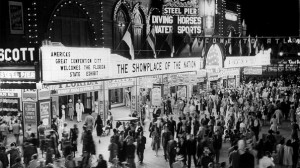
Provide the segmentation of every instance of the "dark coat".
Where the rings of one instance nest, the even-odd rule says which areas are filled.
[[[145,148],[146,141],[146,137],[145,136],[139,137],[141,136],[138,136],[136,141],[137,143],[137,151],[143,151]]]

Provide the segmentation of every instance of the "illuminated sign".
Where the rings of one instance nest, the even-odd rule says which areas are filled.
[[[3,79],[35,79],[36,77],[35,71],[0,71],[0,78]]]
[[[261,51],[255,56],[242,56],[226,57],[226,59],[224,63],[224,67],[226,68],[241,67],[261,66],[264,65],[270,65],[270,57],[271,49],[268,50],[262,51]]]
[[[21,61],[34,61],[34,54],[35,48],[16,48],[12,49],[6,48],[0,48],[0,62],[8,61],[12,61],[16,62]]]
[[[206,59],[206,66],[204,66],[208,69],[221,68],[223,67],[223,57],[221,49],[218,44],[212,44],[208,51]]]
[[[98,80],[108,78],[108,65],[110,53],[110,49],[98,48],[86,48],[64,47],[52,47],[48,46],[41,48],[42,56],[41,58],[42,62],[42,80],[45,84],[45,82],[52,82],[75,81]]]
[[[162,15],[152,15],[151,20],[153,26],[154,24],[155,32],[159,34],[175,33],[182,34],[187,33],[194,34],[198,34],[202,32],[202,19],[199,15],[199,9],[196,1],[185,1],[185,2],[176,0],[178,1],[167,2],[163,7],[162,11]]]
[[[216,5],[215,0],[205,0],[204,3],[204,14],[205,16],[203,20],[205,29],[203,30],[205,30],[205,34],[208,35],[212,35],[214,33],[215,21],[215,13]]]
[[[149,59],[137,60],[117,61],[111,62],[110,75],[113,78],[135,77],[140,76],[144,76],[157,75],[171,73],[189,72],[194,71],[200,70],[202,64],[199,62],[201,62],[199,58],[179,58],[177,59]]]
[[[226,11],[225,14],[225,19],[232,21],[237,21],[237,14],[229,11]]]
[[[245,67],[244,70],[244,75],[262,75],[262,70],[263,72],[262,67],[262,66],[258,67]]]

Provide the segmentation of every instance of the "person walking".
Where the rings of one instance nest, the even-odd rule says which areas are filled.
[[[133,143],[134,142],[133,138],[132,138],[128,139],[128,140],[126,148],[126,155],[128,166],[130,168],[136,168],[135,161],[134,162],[135,157],[135,153],[136,147]]]
[[[16,144],[19,145],[20,144],[20,140],[19,139],[21,127],[19,123],[18,124],[18,120],[15,120],[14,124],[12,125],[13,135],[14,135],[16,140]]]
[[[172,135],[171,134],[170,139],[168,142],[167,149],[167,154],[169,162],[169,164],[170,168],[173,168],[173,166],[172,166],[175,161],[176,155],[176,149],[177,143],[174,139],[174,136]]]
[[[99,113],[97,116],[97,120],[96,118],[95,124],[97,135],[98,136],[100,137],[103,133],[103,122]],[[99,141],[100,143],[100,140]]]
[[[194,136],[195,135],[191,134],[187,136],[188,138],[186,142],[187,150],[188,164],[188,168],[191,168],[191,163],[192,159],[193,159],[195,167],[197,167],[197,160],[196,155],[197,143],[195,139],[194,140]]]
[[[14,142],[12,143],[11,144],[11,149],[6,152],[7,156],[9,153],[10,157],[10,167],[12,168],[12,167],[16,162],[17,164],[17,160],[16,159],[21,157],[21,153],[15,142]]]
[[[77,148],[78,140],[79,131],[77,127],[77,124],[74,124],[73,128],[70,129],[70,137],[71,145],[74,156],[75,158],[75,153],[77,152]]]
[[[85,125],[86,125],[88,130],[92,130],[90,131],[93,132],[93,128],[95,124],[95,119],[92,115],[91,116],[92,112],[88,112],[90,113],[85,117]]]
[[[145,146],[146,142],[146,138],[143,134],[143,131],[142,131],[137,138],[136,143],[137,141],[137,153],[139,160],[140,163],[143,164],[144,154]]]
[[[163,147],[165,160],[167,161],[167,146],[168,142],[170,139],[170,137],[172,134],[169,130],[167,125],[165,125],[164,128],[164,132],[162,134],[162,145]]]
[[[82,120],[82,113],[84,113],[84,106],[80,99],[79,98],[76,104],[76,108],[77,118],[77,122],[81,122]]]
[[[216,131],[213,137],[213,146],[216,158],[216,162],[217,164],[219,163],[220,151],[222,147],[222,136],[219,130],[216,130]]]

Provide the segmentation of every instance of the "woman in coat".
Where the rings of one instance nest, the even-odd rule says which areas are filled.
[[[95,145],[92,135],[91,130],[87,130],[87,132],[83,138],[83,145],[85,146],[85,150],[87,151],[89,155],[92,154],[90,155],[95,155],[96,153],[95,149]]]
[[[103,132],[102,126],[103,128],[103,123],[100,115],[98,114],[95,124],[96,130],[97,132],[97,136],[101,136]]]
[[[291,140],[288,140],[286,143],[286,145],[284,147],[283,164],[286,168],[291,168],[293,164],[292,159],[293,154],[293,150],[291,142]]]
[[[77,152],[77,142],[79,131],[77,127],[77,123],[76,125],[75,123],[73,128],[71,128],[70,133],[70,138],[72,149],[73,153],[74,151],[74,157],[75,155],[76,150]]]

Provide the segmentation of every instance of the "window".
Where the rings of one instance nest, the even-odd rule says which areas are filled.
[[[134,23],[133,27],[134,31],[134,37],[133,42],[134,40],[134,46],[135,50],[142,50],[143,48],[144,42],[143,35],[144,27],[142,15],[141,16],[140,12],[137,12],[134,17]]]
[[[53,22],[52,29],[50,32],[51,41],[56,42],[60,42],[64,45],[69,46],[92,46],[93,44],[92,31],[89,24],[88,18],[85,14],[77,5],[73,4],[69,4],[61,8],[59,12],[57,12],[55,17],[53,17]]]
[[[116,14],[116,19],[114,25],[114,48],[117,53],[124,55],[126,55],[126,57],[130,58],[129,53],[129,52],[125,50],[129,50],[125,43],[121,41],[127,29],[129,24],[128,20],[129,20],[125,12],[121,7]]]

